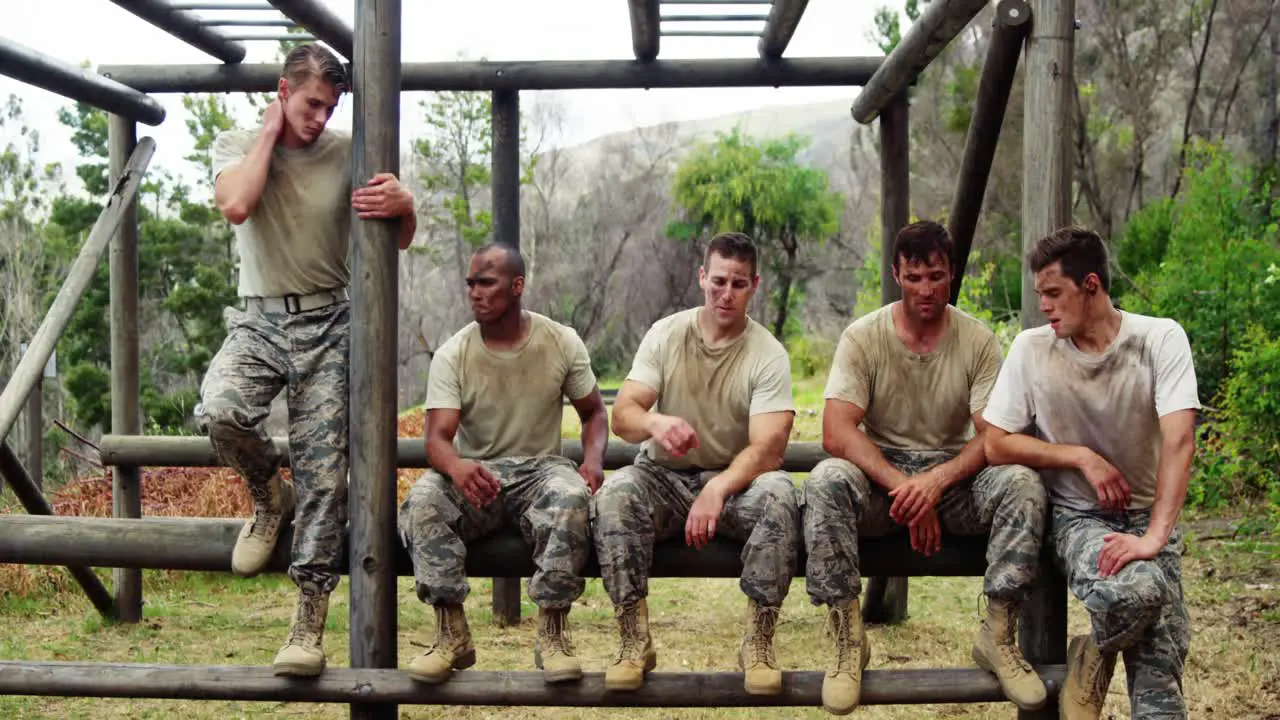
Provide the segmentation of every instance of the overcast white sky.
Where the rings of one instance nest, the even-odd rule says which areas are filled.
[[[629,59],[633,56],[626,0],[404,0],[402,58],[406,61],[449,61],[463,55],[498,60]],[[11,14],[0,35],[70,63],[113,64],[209,63],[217,61],[106,0],[45,0],[23,4],[24,17]],[[570,113],[566,141],[573,143],[640,125],[724,114],[772,104],[796,104],[853,98],[856,88],[733,88],[674,90],[585,90],[556,93]],[[900,0],[812,0],[786,52],[787,57],[879,54],[869,37],[875,8],[882,4],[901,6]],[[0,99],[14,93],[23,99],[28,123],[42,132],[42,160],[71,163],[75,157],[68,133],[56,120],[57,109],[71,103],[58,95],[0,76]],[[190,146],[179,95],[158,95],[169,113],[161,127],[139,125],[139,134],[153,136],[158,144],[155,163],[179,171]],[[756,57],[757,38],[663,37],[660,58]],[[405,143],[422,126],[420,102],[426,93],[403,94],[401,136]],[[755,14],[767,11],[767,6],[673,5],[664,7],[664,14],[718,13]],[[273,62],[276,46],[274,42],[248,42],[246,62]],[[280,18],[274,11],[198,11],[205,17]],[[323,0],[340,17],[352,23],[355,0]],[[351,101],[347,96],[331,123],[336,127],[350,127]],[[276,32],[280,29],[222,28],[223,32]],[[522,108],[537,101],[537,93],[523,93]],[[724,24],[698,23],[697,28],[719,28]]]

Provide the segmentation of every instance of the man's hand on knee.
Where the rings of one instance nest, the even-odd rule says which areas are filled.
[[[1098,556],[1098,569],[1101,577],[1109,577],[1119,573],[1130,561],[1154,559],[1164,545],[1156,537],[1149,535],[1138,536],[1126,533],[1109,533],[1103,537],[1103,547]]]
[[[686,522],[686,544],[694,546],[699,549],[705,546],[714,536],[717,524],[724,507],[725,496],[722,490],[713,483],[708,483],[702,490],[691,507]]]
[[[889,511],[892,519],[899,524],[910,525],[917,522],[925,513],[935,508],[940,500],[945,484],[945,478],[935,468],[911,477],[887,494],[894,499]]]
[[[482,508],[488,505],[497,498],[500,487],[498,479],[486,468],[478,462],[467,460],[463,460],[450,470],[450,477],[454,485],[475,508]]]

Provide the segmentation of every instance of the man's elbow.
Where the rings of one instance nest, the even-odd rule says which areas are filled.
[[[983,446],[986,462],[990,465],[1001,465],[1010,464],[1014,461],[1007,449],[1007,435],[988,431],[985,435]]]
[[[247,207],[244,203],[233,201],[217,201],[217,207],[221,215],[232,225],[239,225],[246,221],[251,213],[251,208]]]

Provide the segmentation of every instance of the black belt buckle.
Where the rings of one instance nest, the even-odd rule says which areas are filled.
[[[284,295],[283,299],[286,311],[289,314],[299,314],[304,311],[301,309],[300,295],[291,294],[289,295]]]

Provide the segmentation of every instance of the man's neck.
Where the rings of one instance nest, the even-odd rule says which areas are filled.
[[[1083,326],[1081,331],[1071,338],[1073,342],[1080,351],[1091,354],[1098,354],[1103,352],[1110,346],[1117,336],[1122,322],[1122,313],[1113,306],[1107,297],[1097,301],[1096,308],[1091,311],[1087,321]]]
[[[278,145],[290,149],[300,149],[305,147],[309,144],[303,140],[291,130],[287,123],[279,138]]]
[[[524,339],[529,324],[527,315],[520,306],[515,306],[505,314],[490,324],[480,326],[480,331],[482,338],[487,345],[505,347],[517,345]]]
[[[934,349],[949,327],[950,313],[949,308],[944,308],[938,318],[932,321],[925,321],[918,318],[914,318],[908,314],[904,302],[898,301],[891,309],[892,319],[900,337],[915,352],[929,352]]]
[[[700,310],[697,317],[700,335],[705,343],[711,347],[715,347],[728,344],[744,333],[747,326],[747,318],[744,316],[730,326],[722,327],[711,320],[710,313],[714,310],[704,305]]]

